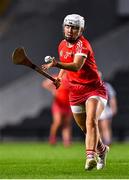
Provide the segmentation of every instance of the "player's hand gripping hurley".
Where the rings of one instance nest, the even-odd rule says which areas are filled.
[[[24,65],[29,67],[41,74],[49,79],[54,82],[57,80],[55,79],[50,75],[46,72],[44,71],[39,67],[31,62],[29,58],[28,58],[26,53],[24,49],[25,48],[19,47],[21,48],[16,48],[13,53],[12,56],[13,63],[19,65]]]

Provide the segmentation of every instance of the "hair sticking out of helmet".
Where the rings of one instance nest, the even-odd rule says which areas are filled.
[[[64,19],[63,25],[66,26],[64,25],[69,25],[73,26],[78,27],[81,29],[82,27],[84,30],[85,22],[84,17],[81,16],[77,14],[69,14],[71,15],[67,15]]]

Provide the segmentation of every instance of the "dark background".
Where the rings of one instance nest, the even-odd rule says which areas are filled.
[[[47,98],[45,101],[45,92],[40,89],[36,90],[33,95],[33,86],[35,78],[30,81],[25,81],[34,75],[33,71],[24,67],[20,68],[13,65],[11,59],[11,55],[14,49],[19,46],[23,46],[27,49],[28,54],[33,60],[38,65],[42,64],[44,56],[49,55],[58,56],[57,51],[58,44],[62,38],[62,25],[64,17],[68,14],[77,13],[85,17],[86,21],[86,28],[84,34],[93,45],[93,49],[95,50],[96,58],[99,68],[103,73],[105,79],[112,83],[117,92],[118,104],[118,114],[114,117],[112,126],[114,139],[121,141],[128,139],[129,131],[129,125],[128,121],[129,113],[129,99],[128,95],[129,79],[129,52],[128,54],[129,36],[128,30],[129,24],[129,5],[127,0],[101,0],[97,1],[91,0],[90,1],[86,0],[31,0],[27,1],[19,0],[1,0],[0,5],[0,92],[1,90],[0,99],[0,109],[1,139],[35,139],[42,140],[47,139],[52,118],[50,109],[51,103],[51,99],[49,99],[49,103],[47,105]],[[18,116],[19,111],[18,106],[21,108],[21,103],[23,110],[26,105],[28,107],[36,93],[41,94],[41,98],[46,102],[46,106],[43,104],[38,105],[38,101],[33,101],[37,106],[36,113],[33,114],[33,106],[32,107],[32,112],[28,111],[27,116],[22,115]],[[23,104],[21,100],[15,104],[14,101],[20,97],[15,91],[19,88],[22,93],[24,89],[32,97],[28,100],[25,93],[24,96],[27,102]],[[83,134],[73,120],[73,136],[75,139],[79,139],[83,138]],[[35,87],[40,86],[42,78],[37,75],[36,79],[39,84]],[[15,86],[18,82],[21,86]],[[13,118],[13,114],[17,115],[17,117]],[[26,83],[23,85],[23,79]],[[115,60],[116,64],[112,64]],[[11,96],[13,100],[10,102]]]

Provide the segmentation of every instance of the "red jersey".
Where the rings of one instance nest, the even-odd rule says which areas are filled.
[[[93,95],[99,95],[105,98],[107,98],[106,93],[106,91],[98,73],[97,65],[96,64],[93,51],[87,39],[85,39],[82,35],[72,47],[69,47],[66,40],[61,41],[61,42],[59,45],[58,52],[59,50],[59,55],[61,62],[68,63],[73,62],[75,55],[81,55],[85,57],[86,57],[85,63],[84,64],[82,68],[76,72],[71,71],[67,71],[68,76],[69,80],[70,94],[70,102],[71,104],[75,104],[80,103],[86,100],[86,97],[90,96],[92,92]],[[95,93],[96,90],[99,90],[97,89],[101,90],[101,93]]]
[[[73,115],[72,114],[69,101],[69,95],[68,80],[67,75],[64,76],[66,77],[63,77],[61,84],[61,86],[56,90],[55,95],[52,106],[52,110],[53,114],[57,112],[59,112],[65,115],[69,116]]]

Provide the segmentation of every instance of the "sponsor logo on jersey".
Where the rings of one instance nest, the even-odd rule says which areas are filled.
[[[61,58],[63,55],[63,51],[61,49],[60,54]]]
[[[64,56],[65,59],[69,58],[67,57],[72,57],[73,55],[73,53],[71,52],[66,52]]]

